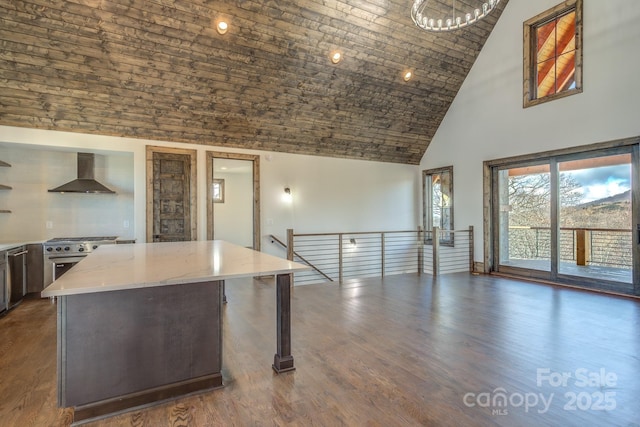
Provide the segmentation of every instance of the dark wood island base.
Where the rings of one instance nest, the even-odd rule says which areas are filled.
[[[224,297],[225,279],[271,275],[276,275],[277,345],[273,368],[277,373],[295,370],[291,352],[291,293],[292,273],[310,267],[221,241],[210,241],[168,242],[102,247],[44,290],[42,297],[58,297],[57,328],[58,406],[74,408],[74,423],[81,423],[200,391],[222,387],[222,304],[226,302]]]
[[[202,390],[222,387],[222,364],[221,315],[222,293],[221,281],[177,285],[65,296],[60,297],[58,308],[58,361],[59,407],[74,407],[74,422],[87,420]]]
[[[193,393],[217,389],[222,387],[221,375],[211,375],[213,376],[198,379],[191,381],[186,381],[164,387],[160,387],[139,393],[133,393],[129,395],[120,397],[91,404],[74,407],[73,420],[72,426],[77,426],[103,418],[113,416],[123,412],[139,409],[157,404]]]

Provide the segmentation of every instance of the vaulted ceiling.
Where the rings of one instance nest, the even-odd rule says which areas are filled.
[[[412,164],[418,164],[460,87],[508,0],[501,0],[497,10],[474,26],[447,33],[431,34],[415,27],[410,17],[411,0],[16,0],[0,2],[0,125],[16,126],[273,151]],[[457,0],[458,7],[471,10],[483,1]],[[227,33],[221,36],[214,27],[221,18],[230,24]],[[330,54],[340,50],[344,59],[336,65],[331,62]],[[413,70],[415,76],[406,83],[402,78],[404,70]],[[451,0],[431,0],[435,3],[450,4]]]

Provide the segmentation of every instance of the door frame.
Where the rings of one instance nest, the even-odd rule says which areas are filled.
[[[214,159],[226,159],[252,161],[253,166],[252,170],[253,174],[253,249],[257,251],[261,251],[260,204],[260,156],[247,154],[211,151],[207,151],[206,156],[207,168],[206,172],[207,178],[207,240],[214,240],[214,217],[212,197],[213,173],[213,169]]]
[[[486,161],[483,162],[483,242],[484,256],[481,271],[488,274],[497,273],[499,261],[497,254],[498,232],[495,228],[499,201],[497,189],[493,187],[498,169],[521,164],[527,162],[534,163],[551,162],[551,167],[555,167],[557,159],[562,158],[563,162],[567,158],[601,152],[606,155],[608,151],[622,150],[627,149],[632,154],[632,168],[631,172],[632,186],[632,226],[634,242],[633,247],[633,286],[635,295],[640,295],[640,174],[640,153],[640,136],[637,137],[628,138],[576,147]],[[553,268],[545,277],[541,277],[533,271],[527,278],[534,279],[550,280],[555,283],[566,284]],[[552,232],[557,226],[557,212],[554,212],[554,202],[557,206],[557,201],[552,200]],[[551,256],[556,256],[553,250]],[[558,185],[552,181],[551,185]]]
[[[180,154],[190,156],[190,164],[189,189],[190,193],[189,197],[191,206],[190,211],[190,220],[191,236],[192,240],[197,240],[197,152],[196,150],[146,145],[146,152],[146,242],[153,242],[153,222],[154,214],[153,209],[154,203],[153,178],[154,180],[153,167],[153,153]]]

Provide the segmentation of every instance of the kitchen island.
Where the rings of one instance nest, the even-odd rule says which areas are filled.
[[[222,302],[224,279],[276,275],[277,339],[273,368],[277,372],[294,370],[294,360],[291,353],[290,314],[291,272],[307,270],[307,266],[258,252],[222,241],[194,241],[102,246],[43,291],[42,297],[58,297],[57,322],[58,405],[62,407],[74,407],[74,421],[89,420],[135,407],[205,389],[222,387]]]

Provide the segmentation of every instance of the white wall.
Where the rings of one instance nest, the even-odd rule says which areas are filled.
[[[133,157],[128,153],[98,152],[95,158],[95,178],[117,194],[103,194],[49,193],[48,190],[71,181],[77,177],[77,156],[75,150],[66,151],[52,150],[45,147],[0,142],[0,159],[12,164],[10,168],[0,168],[0,183],[11,186],[11,190],[0,192],[0,206],[13,212],[0,215],[0,240],[7,242],[35,241],[64,236],[117,236],[128,238],[133,236],[134,213],[133,206]]]
[[[421,169],[454,165],[454,212],[455,228],[464,228],[472,224],[475,229],[475,261],[483,261],[482,223],[482,171],[483,161],[562,148],[584,145],[640,135],[640,81],[637,77],[640,66],[640,2],[634,0],[584,1],[583,93],[524,109],[522,105],[523,87],[523,22],[558,4],[560,0],[510,0],[502,15],[423,157]]]
[[[298,232],[376,231],[414,229],[418,224],[419,179],[416,175],[416,166],[328,158],[246,150],[234,150],[211,146],[170,143],[166,142],[0,126],[0,142],[18,143],[27,146],[43,146],[52,151],[63,150],[70,153],[76,150],[99,151],[128,153],[133,159],[133,181],[127,185],[133,192],[133,223],[131,232],[138,242],[145,242],[146,145],[169,146],[193,149],[198,151],[198,199],[197,203],[198,239],[206,240],[206,150],[259,154],[261,158],[261,226],[264,251],[283,255],[280,250],[272,246],[266,236],[272,233],[284,239],[287,228],[293,228]],[[23,226],[43,229],[42,219],[37,216]],[[285,185],[291,188],[294,197],[290,203],[282,200]],[[3,237],[9,230],[0,221],[0,241],[6,241]],[[121,215],[115,207],[112,214]],[[106,182],[112,182],[112,177],[107,177]]]
[[[216,172],[213,177],[224,180],[224,203],[214,203],[214,238],[231,242],[242,246],[253,247],[253,213],[254,199],[253,195],[254,187],[252,168],[248,166],[248,171],[244,173],[238,172]],[[252,161],[219,159],[226,162],[244,162],[252,165]]]
[[[264,206],[267,210],[262,217],[266,219],[265,235],[274,232],[280,234],[289,227],[302,232],[375,231],[414,229],[419,225],[417,217],[417,202],[419,182],[415,175],[416,166],[412,166],[308,156],[290,155],[275,153],[260,165],[271,173],[262,175]],[[282,200],[285,187],[290,187],[292,195],[291,204]]]

